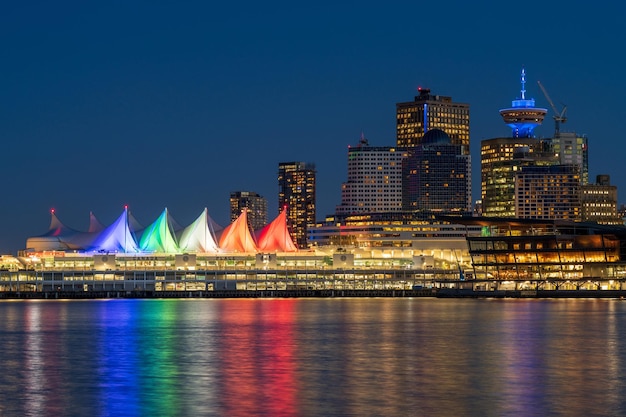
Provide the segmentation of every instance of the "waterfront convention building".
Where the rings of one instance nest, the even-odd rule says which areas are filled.
[[[594,223],[562,220],[510,219],[478,217],[454,218],[456,223],[483,227],[481,234],[467,237],[475,278],[479,280],[494,282],[519,288],[523,286],[546,289],[620,289],[626,276],[626,227],[601,225]]]
[[[430,227],[426,225],[389,229],[381,234],[377,227],[368,231],[354,231],[351,243],[341,243],[329,238],[326,242],[314,237],[312,248],[299,249],[291,237],[287,225],[287,213],[284,209],[273,221],[259,231],[250,230],[246,210],[231,224],[223,228],[212,220],[206,209],[188,226],[182,227],[172,217],[167,209],[149,226],[143,228],[126,207],[117,220],[104,228],[92,214],[88,231],[82,232],[65,226],[52,210],[49,232],[27,239],[27,249],[19,252],[17,257],[4,255],[0,260],[0,291],[134,291],[293,290],[410,290],[417,286],[434,286],[436,282],[458,279],[460,270],[471,268],[465,242],[466,226]]]

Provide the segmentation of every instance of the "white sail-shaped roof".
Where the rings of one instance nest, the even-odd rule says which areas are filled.
[[[180,236],[179,245],[180,250],[184,252],[209,252],[213,253],[218,252],[218,248],[214,234],[213,225],[208,214],[207,208],[205,208],[199,217],[191,224],[185,228],[183,230]]]
[[[143,231],[139,245],[142,251],[150,252],[173,253],[178,253],[179,249],[176,240],[173,226],[174,222],[169,215],[166,207],[163,212],[155,222],[150,225]]]
[[[135,239],[133,231],[129,225],[129,213],[126,207],[123,212],[114,223],[106,228],[94,239],[90,250],[95,251],[134,253],[139,252],[139,248]]]
[[[247,222],[247,209],[244,208],[240,216],[235,221],[225,228],[220,238],[219,245],[220,249],[224,251],[243,252],[256,252],[257,247]]]
[[[48,231],[42,235],[28,238],[26,244],[27,249],[31,249],[35,251],[69,250],[76,249],[68,244],[67,240],[79,234],[80,232],[64,225],[57,217],[54,210],[50,210],[51,220]]]
[[[209,226],[209,228],[214,234],[214,236],[217,236],[217,233],[223,231],[224,227],[219,224],[213,220],[211,216],[209,215],[207,210],[207,222]]]
[[[93,212],[90,212],[90,222],[88,232],[91,233],[96,233],[101,232],[105,228],[99,221],[96,217]]]
[[[78,232],[71,236],[64,239],[68,246],[76,250],[87,250],[93,246],[94,242],[105,228],[99,221],[96,217],[93,212],[90,212],[89,228],[87,232]]]
[[[144,229],[144,226],[140,223],[137,220],[132,213],[129,210],[128,215],[128,223],[130,228],[133,232],[137,234],[142,230]]]
[[[92,212],[90,212],[90,220],[88,232],[78,232],[70,236],[64,237],[64,242],[71,248],[75,250],[87,250],[93,247],[95,241],[100,235],[100,234],[105,228],[98,220]]]

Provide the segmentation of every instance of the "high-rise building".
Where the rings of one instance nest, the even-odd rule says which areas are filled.
[[[279,211],[287,210],[288,227],[293,239],[300,249],[308,247],[307,240],[307,233],[309,229],[315,226],[316,220],[316,173],[314,164],[302,162],[281,162],[278,168],[278,177],[279,195],[278,199]]]
[[[402,161],[406,156],[406,151],[400,148],[390,147],[371,147],[365,138],[361,137],[359,144],[348,148],[348,156],[347,181],[342,184],[341,197],[341,204],[336,207],[336,215],[344,215],[360,213],[393,212],[402,210]]]
[[[609,175],[598,175],[594,184],[581,185],[581,216],[583,221],[597,222],[599,224],[619,225],[623,223],[622,216],[618,213],[617,204],[617,187],[610,184],[610,179]]]
[[[418,88],[419,95],[415,97],[413,102],[396,103],[396,130],[398,147],[411,147],[419,145],[423,135],[431,129],[442,129],[451,139],[453,145],[463,145],[463,154],[469,154],[470,134],[470,123],[469,104],[453,102],[451,97],[435,95],[431,94],[429,89]]]
[[[492,217],[515,217],[515,176],[524,166],[545,165],[555,165],[555,159],[552,153],[546,150],[547,144],[535,138],[522,138],[511,137],[507,138],[496,138],[481,141],[481,189],[482,211],[483,216]]]
[[[407,149],[408,155],[403,162],[402,205],[404,211],[420,211],[441,214],[452,214],[471,215],[471,172],[470,155],[463,154],[463,146],[452,144],[451,139],[444,131],[437,129],[431,129],[422,137],[420,145]]]
[[[557,131],[554,138],[551,139],[552,150],[558,159],[558,163],[564,165],[569,165],[571,164],[579,166],[581,177],[581,185],[589,184],[588,155],[588,141],[586,136],[577,134],[573,132],[563,132]]]
[[[580,220],[580,190],[581,186],[579,168],[575,165],[554,165],[550,166],[525,166],[515,175],[515,217],[527,219],[540,219],[551,220],[555,219],[568,220]]]
[[[247,217],[249,226],[254,230],[261,230],[267,223],[267,200],[263,197],[255,192],[243,191],[239,191],[230,193],[230,216],[231,222],[234,222],[239,216],[244,208],[248,208]]]

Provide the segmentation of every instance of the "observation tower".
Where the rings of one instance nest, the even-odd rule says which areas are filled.
[[[512,100],[512,108],[501,109],[500,113],[504,121],[512,130],[513,137],[520,138],[533,137],[533,132],[536,127],[542,123],[548,109],[535,107],[535,99],[525,99],[525,86],[526,82],[525,77],[525,69],[521,70],[521,99]]]

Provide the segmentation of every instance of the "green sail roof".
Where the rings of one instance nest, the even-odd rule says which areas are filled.
[[[146,228],[143,233],[139,245],[142,251],[150,252],[171,253],[177,253],[179,250],[173,230],[172,223],[166,207],[157,220]]]

